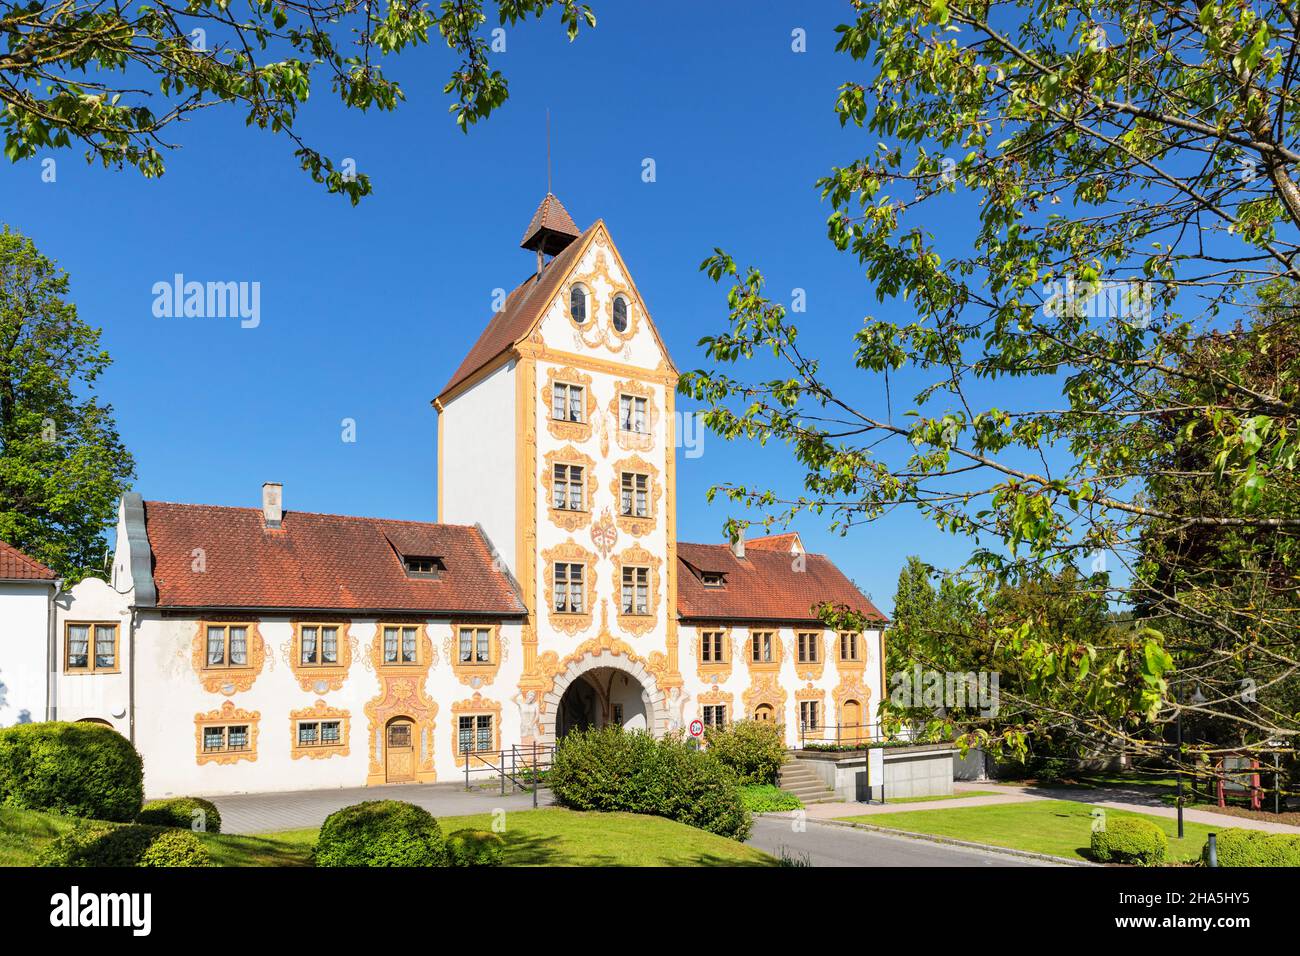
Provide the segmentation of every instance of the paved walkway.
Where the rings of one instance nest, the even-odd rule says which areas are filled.
[[[812,804],[807,807],[808,817],[815,819],[833,819],[851,816],[871,816],[906,811],[931,811],[1052,799],[1085,803],[1112,809],[1129,810],[1172,819],[1177,817],[1177,808],[1163,804],[1158,795],[1141,788],[1116,788],[1094,789],[1034,787],[978,782],[954,784],[954,791],[992,791],[994,795],[967,797],[911,803],[866,804],[851,802]],[[1184,820],[1226,829],[1231,827],[1277,833],[1300,835],[1300,827],[1286,824],[1227,815],[1188,807],[1184,809]],[[886,820],[880,820],[881,825],[888,825]]]
[[[801,832],[795,830],[791,819],[784,816],[756,816],[748,843],[773,855],[807,859],[812,866],[843,867],[998,867],[1056,866],[1060,864],[891,835],[809,821]]]
[[[526,793],[500,795],[497,789],[466,791],[461,783],[439,783],[435,784],[406,784],[371,787],[224,796],[210,798],[221,812],[223,833],[252,833],[318,827],[331,812],[367,800],[393,799],[414,803],[427,809],[436,816],[456,816],[491,812],[497,809],[514,810],[532,809],[532,794]],[[539,806],[549,806],[552,802],[549,791],[543,790],[538,793]]]

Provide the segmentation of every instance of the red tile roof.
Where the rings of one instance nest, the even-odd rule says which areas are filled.
[[[799,545],[799,550],[803,550],[802,542],[797,532],[787,532],[748,539],[745,544],[747,550],[752,549],[778,551],[789,553],[793,545]]]
[[[521,247],[530,248],[539,232],[544,230],[577,239],[580,231],[565,208],[553,194],[548,193],[539,205],[525,232]]]
[[[261,509],[194,505],[145,501],[145,519],[160,607],[201,607],[286,609],[328,609],[460,614],[522,615],[524,608],[509,576],[495,569],[487,542],[475,527],[285,511],[280,530],[265,530]],[[446,568],[437,579],[409,578],[399,555],[442,558]],[[195,549],[203,549],[203,572],[194,571]]]
[[[52,581],[57,577],[55,572],[29,556],[0,540],[0,580],[45,580]]]
[[[535,273],[514,289],[507,297],[502,309],[492,315],[480,336],[450,379],[438,394],[440,398],[526,337],[531,331],[534,324],[559,291],[564,279],[591,235],[599,225],[599,220],[543,267],[540,276]]]
[[[797,570],[793,556],[779,551],[746,549],[746,558],[737,560],[729,546],[678,542],[677,551],[681,566],[678,576],[678,610],[682,619],[800,621],[816,622],[813,607],[824,602],[844,606],[884,623],[885,617],[827,557],[817,554],[802,554],[803,570]],[[695,571],[721,572],[726,575],[725,588],[705,588]]]

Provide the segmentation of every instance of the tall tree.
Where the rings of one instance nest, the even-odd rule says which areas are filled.
[[[1262,284],[1300,282],[1300,189],[1291,178],[1300,153],[1296,84],[1300,76],[1300,4],[1164,0],[853,0],[851,21],[839,27],[838,49],[862,64],[837,92],[838,119],[869,132],[863,153],[818,183],[830,204],[829,239],[861,263],[878,299],[903,299],[916,318],[898,323],[867,317],[845,331],[866,389],[840,386],[802,346],[786,308],[765,293],[763,274],[717,249],[702,268],[729,287],[730,327],[701,343],[720,366],[683,377],[682,390],[705,404],[708,425],[723,436],[786,441],[805,471],[805,494],[793,499],[747,484],[722,487],[732,499],[768,509],[767,520],[785,520],[805,509],[829,515],[843,532],[905,504],[972,544],[966,571],[986,596],[1027,571],[1104,563],[1113,571],[1108,597],[1124,611],[1139,610],[1131,583],[1142,559],[1141,534],[1152,523],[1238,530],[1258,542],[1300,528],[1293,502],[1268,490],[1293,479],[1300,450],[1300,399],[1292,381],[1250,382],[1233,368],[1186,360],[1240,314]],[[1038,621],[1005,630],[1004,644],[1047,686],[1086,688],[1088,730],[1140,748],[1161,738],[1161,724],[1195,706],[1169,688],[1172,662],[1160,621],[1137,619],[1126,644],[1075,643]],[[1191,397],[1181,411],[1196,428],[1163,433],[1169,380],[1185,382]],[[1298,737],[1296,720],[1255,707],[1256,740]],[[1203,509],[1183,509],[1178,494],[1148,495],[1147,483],[1216,487]],[[1249,645],[1252,625],[1219,605],[1203,622]],[[971,238],[941,250],[932,225],[969,214]],[[1187,472],[1174,459],[1191,445],[1213,453],[1214,470]],[[775,356],[777,375],[763,381],[743,366],[758,352]],[[919,383],[901,409],[887,383],[901,371]],[[1295,633],[1280,659],[1293,669],[1300,654]]]
[[[345,194],[354,204],[371,189],[369,178],[319,152],[298,134],[295,123],[315,81],[327,83],[347,108],[393,110],[406,97],[399,83],[384,74],[385,60],[438,37],[460,58],[442,92],[453,97],[449,108],[464,131],[502,104],[509,94],[506,78],[490,64],[494,39],[481,31],[492,8],[502,27],[542,16],[555,7],[571,41],[582,24],[596,25],[591,9],[572,0],[444,0],[435,11],[419,0],[211,0],[107,2],[103,0],[0,0],[0,126],[5,132],[5,155],[17,161],[45,149],[84,145],[87,157],[112,167],[133,166],[146,176],[162,175],[169,128],[215,105],[230,104],[242,110],[247,124],[288,136],[303,168],[331,192]]]
[[[116,502],[134,476],[134,461],[119,439],[111,405],[100,404],[90,392],[111,359],[99,346],[100,332],[79,319],[75,305],[67,300],[68,276],[38,251],[31,240],[7,227],[0,233],[0,538],[46,564],[71,583],[103,569],[106,550],[105,530],[115,518]]]

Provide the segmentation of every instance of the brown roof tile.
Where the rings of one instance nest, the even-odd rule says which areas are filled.
[[[0,540],[0,580],[54,580],[57,576],[52,570],[21,551]]]
[[[492,315],[484,330],[453,375],[439,393],[441,398],[528,335],[534,324],[559,291],[560,287],[586,241],[599,225],[599,221],[590,226],[573,242],[544,266],[539,276],[535,273],[514,289],[507,297],[503,308]]]
[[[509,577],[494,568],[488,544],[476,527],[286,511],[280,530],[266,530],[260,509],[180,504],[145,501],[146,530],[153,557],[159,607],[300,608],[458,614],[520,615],[525,610]],[[410,578],[399,555],[442,558],[446,568],[437,579]],[[203,549],[203,572],[194,571],[195,550]]]
[[[538,233],[545,230],[576,239],[581,232],[565,208],[553,194],[548,193],[541,202],[526,230],[521,244],[522,248],[531,248]]]
[[[803,550],[802,542],[797,532],[787,532],[748,539],[745,544],[747,550],[752,549],[779,551],[789,553],[793,545],[798,545],[798,550]]]
[[[729,546],[678,542],[678,559],[684,565],[678,573],[678,610],[682,619],[800,621],[816,622],[813,607],[824,602],[841,605],[883,622],[886,618],[827,557],[816,554],[803,554],[803,569],[797,571],[791,554],[769,550],[747,550],[745,559],[737,559]],[[696,574],[696,570],[719,572],[726,574],[725,588],[706,588]]]

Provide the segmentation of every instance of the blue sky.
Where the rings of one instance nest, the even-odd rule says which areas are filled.
[[[906,319],[905,303],[878,304],[858,264],[828,243],[815,179],[873,148],[873,136],[841,127],[832,111],[838,84],[869,69],[833,52],[834,26],[848,16],[847,4],[606,3],[592,0],[600,23],[570,45],[555,18],[511,28],[498,63],[511,81],[510,102],[466,136],[455,129],[440,90],[454,61],[440,43],[403,57],[387,70],[405,86],[408,102],[394,114],[347,113],[322,86],[302,117],[301,133],[334,158],[353,157],[375,189],[356,209],[313,183],[297,167],[289,140],[249,129],[234,111],[210,110],[171,134],[178,144],[160,181],[86,165],[77,151],[56,152],[57,182],[41,182],[41,158],[0,168],[0,219],[30,236],[72,276],[72,294],[83,319],[101,328],[115,363],[99,385],[138,464],[137,489],[150,499],[254,506],[263,480],[283,481],[287,508],[431,520],[435,517],[435,413],[429,405],[488,319],[494,288],[510,288],[532,270],[531,254],[517,248],[522,231],[545,190],[545,110],[551,110],[553,187],[580,226],[605,218],[680,369],[702,365],[698,337],[725,328],[725,294],[697,269],[715,245],[766,270],[775,297],[806,288],[809,310],[800,318],[801,342],[824,358],[848,396],[871,408],[883,407],[883,381],[849,369],[850,336],[865,315]],[[828,553],[883,609],[890,609],[900,564],[913,552],[940,566],[960,563],[968,544],[939,533],[914,512],[900,511],[842,538],[825,531],[829,519],[803,518],[796,526],[810,549]],[[704,502],[709,484],[731,480],[768,484],[797,494],[800,476],[785,448],[729,445],[709,435],[701,458],[679,460],[678,532],[684,540],[720,540],[729,505]],[[261,325],[242,330],[235,319],[155,318],[152,287],[179,272],[194,280],[261,282]],[[972,218],[957,204],[950,220],[931,224],[953,243]],[[807,53],[790,50],[794,28],[807,30]],[[340,440],[343,418],[356,419],[356,443]],[[642,182],[642,161],[654,158],[658,181]],[[909,390],[894,386],[895,413]]]

